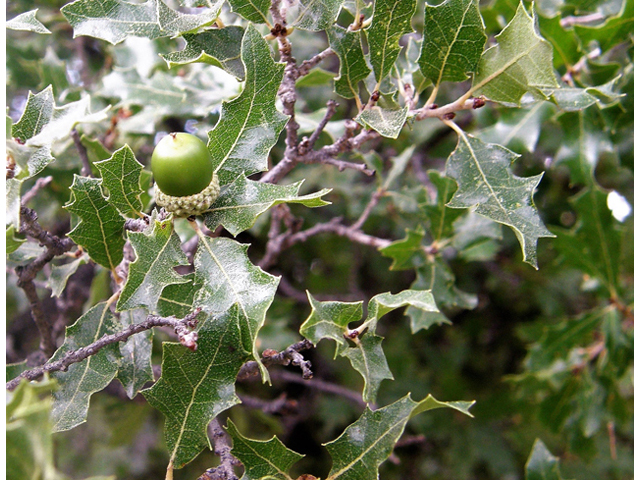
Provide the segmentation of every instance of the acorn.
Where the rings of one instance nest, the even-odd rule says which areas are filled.
[[[207,146],[196,136],[186,133],[171,133],[160,140],[154,149],[151,159],[151,168],[155,181],[155,200],[157,205],[179,217],[198,215],[206,211],[219,195],[220,189],[217,175],[213,172],[213,162]]]

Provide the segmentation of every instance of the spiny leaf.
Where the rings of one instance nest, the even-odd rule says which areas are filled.
[[[188,265],[188,260],[181,248],[181,242],[174,230],[172,219],[159,220],[155,211],[146,232],[128,232],[128,238],[136,254],[136,260],[130,264],[127,281],[122,290],[116,307],[120,311],[141,307],[145,307],[149,312],[156,313],[157,304],[162,291],[167,285],[188,282],[185,278],[177,273],[174,268],[180,265]]]
[[[385,137],[396,139],[400,133],[407,119],[408,111],[408,107],[393,109],[382,108],[377,105],[364,110],[354,119],[359,123],[365,127],[373,129]]]
[[[363,313],[362,302],[344,302],[334,301],[320,302],[314,299],[308,291],[307,295],[312,309],[310,314],[300,328],[300,333],[315,345],[323,338],[329,338],[334,340],[341,345],[346,343],[344,336],[350,323],[361,320]]]
[[[147,382],[154,380],[151,361],[153,330],[150,329],[129,337],[126,341],[119,344],[121,360],[117,376],[130,399],[134,398]],[[143,309],[136,309],[120,313],[120,321],[122,328],[144,321],[147,317],[147,312]]]
[[[392,270],[403,270],[416,268],[424,264],[425,260],[423,241],[425,233],[423,228],[419,227],[415,230],[406,230],[406,234],[404,239],[395,241],[389,245],[379,250],[382,255],[393,259],[393,262],[389,269]]]
[[[556,165],[566,166],[569,170],[570,180],[573,185],[592,185],[595,181],[595,168],[602,155],[612,151],[614,147],[610,138],[606,131],[596,108],[572,113],[566,113],[559,118],[563,136],[563,144],[556,154]]]
[[[55,469],[55,459],[50,417],[51,403],[50,398],[42,398],[42,394],[55,388],[55,382],[47,379],[37,383],[23,380],[13,392],[7,393],[6,412],[6,441],[5,478],[10,480],[27,479],[57,480],[63,478]]]
[[[479,132],[477,136],[487,143],[498,143],[506,147],[523,149],[531,152],[535,149],[540,135],[541,125],[553,115],[556,110],[552,105],[547,102],[537,102],[527,108],[517,109],[505,109],[501,111],[498,121],[493,125]]]
[[[232,454],[241,461],[245,469],[244,475],[241,480],[259,480],[267,477],[279,480],[292,480],[288,473],[292,465],[304,457],[304,455],[299,454],[285,447],[276,436],[267,441],[259,441],[246,438],[239,432],[235,424],[229,418],[226,429],[233,441]]]
[[[459,189],[447,205],[452,208],[466,208],[473,207],[475,212],[512,228],[521,245],[524,257],[524,261],[537,268],[536,244],[538,238],[553,236],[546,228],[540,219],[533,203],[533,194],[543,174],[525,178],[517,177],[510,171],[510,165],[518,156],[509,150],[499,145],[486,143],[459,130],[458,145],[447,161],[445,169],[445,174],[457,181]]]
[[[518,105],[523,95],[528,92],[540,98],[546,98],[541,90],[545,88],[557,88],[552,59],[553,50],[550,44],[539,35],[534,17],[529,15],[521,2],[513,19],[496,37],[497,44],[485,51],[481,56],[470,93],[483,95],[492,101]]]
[[[559,460],[550,453],[544,444],[540,439],[536,439],[529,457],[525,466],[525,480],[562,480],[559,467]]]
[[[107,190],[109,194],[107,198],[110,204],[116,207],[122,215],[127,216],[134,214],[139,214],[142,208],[142,204],[140,197],[143,191],[140,185],[140,178],[143,166],[137,161],[133,152],[128,145],[126,145],[114,152],[111,158],[95,163],[103,180],[102,184]]]
[[[101,39],[115,45],[130,36],[144,37],[152,39],[177,36],[212,22],[216,19],[224,1],[218,0],[214,6],[204,13],[192,15],[180,13],[170,8],[160,0],[148,0],[144,3],[140,4],[126,2],[122,0],[77,0],[62,7],[61,12],[74,29],[74,37],[85,35]]]
[[[230,26],[222,28],[207,30],[197,34],[184,34],[183,36],[187,44],[183,51],[160,55],[167,63],[169,68],[196,62],[205,63],[220,67],[240,80],[244,80],[244,67],[240,58],[240,49],[242,38],[244,34],[244,28],[237,26]]]
[[[430,180],[436,188],[436,195],[434,199],[428,199],[426,203],[420,205],[420,209],[425,215],[428,221],[429,233],[435,242],[440,242],[453,236],[454,232],[454,222],[464,214],[464,211],[448,208],[447,205],[451,200],[457,188],[455,181],[447,177],[439,171],[433,170],[429,170],[427,173]]]
[[[201,239],[194,260],[196,285],[202,285],[194,304],[213,314],[222,314],[235,305],[238,311],[234,317],[239,323],[238,327],[241,335],[242,346],[246,351],[251,352],[261,369],[263,380],[268,380],[268,373],[260,360],[256,344],[258,332],[264,323],[267,310],[273,300],[279,279],[265,272],[250,262],[247,253],[248,246],[227,238],[206,238]]]
[[[125,220],[119,214],[115,207],[104,198],[101,189],[102,180],[74,175],[74,180],[71,186],[71,195],[70,202],[63,207],[80,217],[80,221],[68,235],[72,239],[86,250],[91,258],[97,263],[112,270],[122,261],[124,242],[124,228]]]
[[[455,278],[450,268],[441,256],[440,255],[416,270],[417,278],[412,287],[418,289],[427,289],[432,292],[437,304],[442,308],[454,307],[468,309],[474,309],[477,305],[477,300],[476,296],[462,291],[455,287]]]
[[[361,35],[359,31],[351,31],[336,25],[327,30],[327,34],[331,49],[335,52],[340,61],[339,75],[335,80],[335,90],[337,94],[345,98],[351,98],[358,97],[359,82],[367,78],[371,71],[366,62],[362,48]]]
[[[6,253],[7,255],[17,250],[26,240],[26,239],[15,236],[16,232],[15,226],[11,225],[6,228]]]
[[[241,232],[252,227],[258,216],[274,206],[283,203],[298,203],[312,208],[330,204],[320,198],[330,192],[330,189],[324,189],[318,192],[302,196],[297,196],[303,181],[284,186],[264,183],[250,180],[241,175],[225,189],[204,215],[205,223],[213,231],[218,225],[222,225],[231,233],[236,236]]]
[[[295,14],[295,19],[290,24],[294,27],[315,32],[328,29],[333,25],[345,0],[298,0],[299,7]]]
[[[35,9],[30,11],[20,14],[10,20],[6,20],[6,28],[16,30],[29,31],[42,34],[52,34],[36,17],[37,9]]]
[[[193,301],[201,286],[194,283],[194,274],[188,274],[183,277],[186,281],[183,283],[178,283],[167,285],[163,290],[158,300],[157,307],[159,315],[164,316],[174,316],[178,318],[183,318],[193,310]]]
[[[83,256],[63,265],[51,265],[51,273],[49,277],[48,284],[52,291],[51,296],[54,297],[60,297],[66,286],[69,277],[75,273],[80,265],[85,264],[88,260],[85,254]]]
[[[288,118],[275,108],[276,97],[284,71],[284,65],[273,62],[269,47],[256,28],[250,25],[245,32],[241,49],[246,78],[244,91],[232,101],[223,103],[220,119],[213,130],[209,132],[208,147],[214,160],[214,170],[218,175],[221,185],[225,185],[242,173],[247,175],[266,170],[268,153],[275,143]]]
[[[271,5],[271,0],[229,0],[229,3],[233,12],[244,17],[246,19],[254,23],[265,23],[269,24],[268,18],[269,9]]]
[[[16,147],[14,158],[20,170],[16,176],[22,179],[34,176],[53,160],[51,153],[51,146],[53,142],[65,138],[74,126],[80,123],[101,122],[106,118],[106,112],[109,107],[95,113],[89,112],[90,99],[88,95],[81,99],[58,108],[55,104],[52,87],[48,87],[36,94],[29,92],[26,105],[19,121],[12,126],[12,137],[20,139],[22,144]]]
[[[383,380],[393,378],[381,345],[384,338],[375,334],[377,323],[380,318],[392,310],[402,307],[410,306],[423,311],[436,312],[438,311],[431,293],[427,291],[406,290],[396,294],[385,293],[374,296],[368,304],[368,314],[363,324],[358,327],[358,335],[350,335],[349,323],[360,320],[362,315],[362,302],[349,303],[343,302],[317,302],[309,293],[308,295],[312,310],[309,316],[300,328],[300,333],[316,345],[323,337],[336,341],[336,353],[348,358],[355,370],[361,374],[365,382],[362,398],[367,402],[374,402],[380,385]],[[351,341],[346,341],[347,336]]]
[[[470,416],[469,409],[475,402],[439,402],[430,395],[419,402],[415,402],[407,395],[394,403],[385,407],[372,411],[368,407],[359,419],[345,430],[342,435],[332,442],[325,444],[331,456],[333,464],[327,480],[378,480],[378,466],[391,455],[394,446],[404,431],[406,424],[411,417],[428,410],[445,407],[452,408]]]
[[[389,74],[399,55],[401,48],[398,42],[403,35],[412,32],[411,21],[417,5],[416,0],[377,0],[375,4],[371,26],[366,30],[369,47],[369,56],[377,84],[381,84],[383,79]]]
[[[241,310],[238,305],[234,305],[221,314],[206,314],[206,318],[199,321],[198,340],[198,349],[194,352],[177,343],[163,343],[162,377],[150,388],[142,392],[149,403],[163,413],[166,417],[165,436],[170,456],[170,464],[179,469],[192,460],[205,448],[211,448],[207,432],[207,426],[213,417],[240,402],[235,393],[235,379],[247,355],[242,343],[238,317]]]
[[[448,0],[436,6],[425,4],[424,33],[420,57],[418,61],[421,70],[425,77],[431,80],[436,88],[444,81],[462,82],[468,78],[468,74],[475,72],[486,41],[483,22],[479,9],[478,0]]]
[[[603,53],[608,51],[615,46],[625,41],[632,40],[634,24],[634,0],[625,0],[618,14],[608,19],[604,24],[591,26],[576,25],[574,28],[583,45],[587,46],[591,42],[596,41]]]
[[[364,401],[370,403],[375,402],[379,388],[383,380],[387,379],[394,380],[393,375],[389,368],[382,346],[384,337],[376,335],[373,330],[369,330],[360,336],[353,346],[345,345],[338,345],[336,351],[342,356],[348,358],[353,368],[360,373],[364,380],[364,385],[362,395]]]
[[[50,375],[58,382],[60,388],[53,394],[53,403],[51,417],[53,424],[53,431],[61,431],[68,430],[82,423],[86,420],[91,395],[105,388],[116,375],[118,368],[118,353],[116,345],[112,344],[103,348],[83,361],[70,365],[67,371],[60,371],[54,372]],[[118,331],[118,325],[110,310],[110,303],[102,302],[90,309],[71,326],[66,329],[65,343],[59,348],[49,362],[53,362],[63,359],[66,353],[91,344],[106,334],[112,334]]]

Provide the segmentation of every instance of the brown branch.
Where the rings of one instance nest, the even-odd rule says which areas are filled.
[[[57,371],[66,371],[70,365],[77,363],[95,354],[105,346],[123,341],[136,334],[159,326],[172,326],[180,338],[181,343],[188,348],[192,348],[195,331],[191,330],[195,327],[197,322],[196,318],[201,309],[197,309],[181,320],[174,317],[161,317],[154,315],[149,315],[145,321],[131,325],[122,331],[109,335],[105,335],[98,340],[88,345],[66,353],[62,359],[23,372],[17,377],[6,383],[6,388],[13,391],[22,379],[36,380],[46,373]]]
[[[606,18],[603,14],[599,13],[595,13],[582,16],[568,16],[561,19],[559,23],[561,27],[566,28],[571,27],[575,25],[586,25],[601,21]]]
[[[414,116],[415,121],[419,121],[428,118],[438,118],[442,120],[452,120],[456,112],[464,110],[470,110],[479,108],[483,106],[485,101],[483,97],[478,97],[476,98],[469,98],[463,101],[457,100],[456,101],[440,107],[434,104],[426,105],[419,109],[410,111],[408,116]]]
[[[265,350],[261,361],[265,366],[280,365],[287,365],[291,364],[300,367],[302,371],[304,379],[309,379],[313,377],[311,369],[311,363],[305,360],[299,352],[313,348],[313,344],[305,339],[290,346],[281,352],[277,352],[273,350]],[[237,381],[241,381],[254,376],[258,375],[259,371],[258,363],[255,361],[249,361],[242,366],[237,376]]]
[[[322,119],[312,134],[308,139],[304,138],[298,147],[298,155],[304,155],[308,151],[312,149],[317,141],[324,130],[327,124],[331,118],[335,113],[337,108],[337,102],[333,100],[329,100],[326,105],[327,105],[327,109]]]
[[[38,328],[41,338],[40,347],[47,356],[51,356],[56,351],[56,343],[52,331],[52,325],[47,319],[38,297],[34,280],[36,276],[54,257],[62,254],[72,249],[75,244],[71,239],[58,237],[43,229],[37,221],[37,213],[23,205],[20,210],[20,227],[19,232],[33,238],[47,249],[26,266],[20,265],[15,268],[15,272],[18,278],[17,286],[23,289],[29,301],[31,309],[31,315]]]
[[[234,466],[241,465],[241,462],[231,454],[231,448],[229,444],[229,437],[216,418],[209,423],[208,430],[209,437],[212,439],[214,447],[214,453],[220,457],[220,465],[214,468],[207,469],[197,480],[239,480],[234,471]]]
[[[295,373],[283,370],[278,370],[271,373],[272,378],[276,381],[280,381],[292,383],[301,384],[309,388],[337,395],[347,399],[360,407],[363,407],[367,405],[362,398],[361,393],[333,383],[318,379],[305,380]],[[375,406],[370,404],[371,409],[375,409]]]
[[[38,192],[49,184],[53,179],[52,175],[51,176],[43,177],[38,179],[33,186],[29,191],[22,195],[21,204],[25,206],[34,198],[36,197]]]
[[[307,241],[310,237],[324,233],[333,233],[347,238],[354,242],[369,246],[378,249],[384,248],[391,244],[391,240],[384,239],[372,236],[350,226],[340,224],[341,218],[337,217],[328,222],[315,225],[311,228],[294,233],[283,233],[272,241],[268,241],[267,252],[258,265],[263,269],[267,269],[274,264],[280,253],[295,244]]]
[[[275,399],[271,400],[266,400],[246,395],[238,394],[243,406],[249,408],[256,409],[268,414],[274,414],[282,412],[296,405],[296,401],[287,399],[286,393],[283,393]]]
[[[304,76],[310,73],[311,69],[321,62],[326,58],[334,54],[334,51],[330,48],[328,48],[323,51],[317,54],[313,57],[309,59],[302,62],[298,70],[300,76]]]
[[[78,151],[82,164],[81,175],[87,177],[92,177],[92,172],[91,163],[89,159],[87,150],[83,144],[82,144],[80,136],[77,130],[75,128],[71,130],[71,136]]]

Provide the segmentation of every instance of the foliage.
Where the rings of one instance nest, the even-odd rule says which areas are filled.
[[[7,264],[7,433],[9,478],[84,478],[102,474],[125,478],[326,478],[627,478],[633,466],[633,49],[631,0],[580,2],[446,0],[439,4],[399,0],[252,1],[79,0],[69,3],[45,1],[8,3],[6,240]],[[172,131],[187,131],[207,142],[222,192],[200,217],[176,218],[156,206],[149,161],[155,143]]]

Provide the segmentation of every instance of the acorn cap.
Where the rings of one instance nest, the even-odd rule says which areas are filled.
[[[199,215],[205,212],[217,198],[220,192],[220,188],[217,175],[213,174],[211,182],[204,190],[199,193],[187,196],[173,196],[163,193],[156,183],[154,196],[157,205],[165,208],[166,211],[172,213],[177,217],[187,217],[193,215]]]

